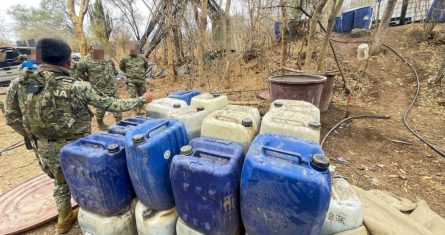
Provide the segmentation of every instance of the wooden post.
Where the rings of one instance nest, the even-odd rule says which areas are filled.
[[[202,88],[205,84],[204,56],[205,38],[205,34],[207,26],[207,9],[208,1],[206,0],[202,0],[201,3],[201,13],[199,22],[199,26],[198,51],[198,55],[199,73],[199,77],[201,80],[201,86]],[[210,84],[208,84],[209,90],[210,92]]]
[[[281,33],[280,31],[281,37],[281,66],[282,68],[286,67],[287,53],[287,47],[286,34],[286,30],[288,27],[288,19],[286,5],[287,7],[287,0],[281,0],[281,8],[282,16]],[[282,70],[282,75],[284,75],[284,70]]]

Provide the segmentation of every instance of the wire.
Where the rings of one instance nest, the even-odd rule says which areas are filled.
[[[358,115],[356,116],[352,116],[344,119],[339,122],[333,127],[328,131],[324,137],[321,142],[321,147],[323,147],[325,141],[330,134],[343,123],[353,119],[390,119],[390,116],[380,115]]]

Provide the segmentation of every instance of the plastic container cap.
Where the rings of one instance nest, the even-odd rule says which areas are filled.
[[[117,144],[111,144],[107,146],[107,151],[110,153],[115,153],[119,151],[120,150],[120,146]]]
[[[220,97],[222,95],[218,93],[214,93],[212,94],[214,98]]]
[[[243,119],[241,123],[244,127],[252,127],[253,123],[253,121],[251,119],[247,118],[245,119]]]
[[[140,143],[144,141],[144,135],[142,134],[138,134],[134,136],[133,135],[132,139],[134,143]]]
[[[187,156],[192,154],[193,152],[192,146],[188,145],[186,145],[180,148],[180,153],[181,155],[185,155]]]
[[[149,208],[145,209],[142,213],[142,216],[144,220],[148,220],[149,219],[155,215],[156,215],[156,213],[157,211],[151,208]]]
[[[276,102],[274,102],[274,107],[280,108],[278,107],[283,107],[284,104],[282,102],[278,101]]]
[[[321,128],[321,124],[320,122],[312,121],[311,121],[308,123],[309,127],[310,127],[314,129],[319,129]]]
[[[330,162],[328,157],[322,154],[314,154],[312,158],[311,163],[310,163],[313,168],[319,171],[325,171],[329,169]]]
[[[173,103],[173,108],[180,108],[181,106],[181,104],[175,103],[174,105]]]
[[[198,106],[197,109],[198,113],[200,111],[202,111],[206,109],[202,106]]]

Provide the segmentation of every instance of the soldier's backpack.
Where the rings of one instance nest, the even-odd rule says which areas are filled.
[[[84,134],[85,130],[79,127],[79,123],[87,121],[90,126],[91,117],[83,115],[85,110],[85,105],[77,104],[78,99],[73,99],[71,92],[72,85],[76,80],[66,76],[54,76],[54,73],[45,71],[37,71],[34,76],[30,76],[31,80],[27,81],[28,90],[27,105],[25,117],[25,121],[29,127],[31,133],[38,138],[47,139],[74,139]],[[76,110],[76,107],[81,107],[82,110]]]

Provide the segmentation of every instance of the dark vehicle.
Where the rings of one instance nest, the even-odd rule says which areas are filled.
[[[11,80],[12,80],[18,77],[21,65],[24,59],[26,59],[26,56],[22,55],[16,48],[12,47],[0,47],[0,85],[4,86],[9,84]]]

